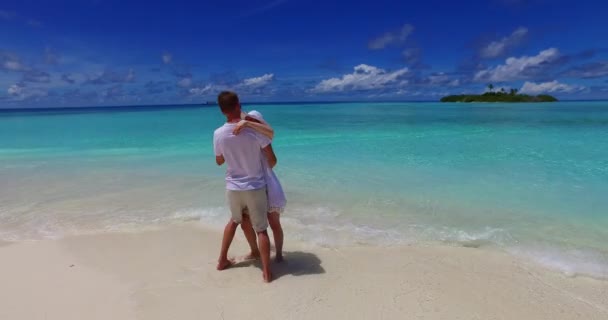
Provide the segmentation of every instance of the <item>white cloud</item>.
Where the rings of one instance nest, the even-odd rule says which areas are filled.
[[[520,90],[521,93],[528,94],[534,94],[532,95],[547,93],[571,93],[585,89],[585,87],[581,86],[570,85],[561,83],[555,80],[554,81],[541,83],[525,82]]]
[[[190,87],[188,92],[190,96],[205,96],[214,95],[223,90],[233,90],[239,93],[249,95],[254,95],[271,94],[275,92],[274,90],[267,88],[267,85],[274,80],[274,74],[269,73],[258,77],[247,78],[241,81],[237,81],[232,84],[213,83],[205,84],[198,84],[193,86],[191,81],[187,82],[188,86],[183,87]],[[185,82],[186,79],[191,80],[191,78],[186,78],[181,80]]]
[[[262,87],[274,80],[274,74],[265,74],[263,75],[258,77],[254,77],[246,79],[243,81],[243,85],[249,87]]]
[[[185,77],[178,81],[178,86],[185,88],[187,88],[191,86],[192,84],[192,78],[188,77]]]
[[[133,69],[129,69],[126,73],[107,70],[98,75],[88,79],[86,82],[88,84],[102,85],[116,83],[130,83],[135,81],[135,72]]]
[[[134,97],[131,95],[126,93],[122,85],[123,84],[115,84],[117,85],[113,85],[105,90],[101,92],[100,98],[101,97],[103,101],[107,101],[128,100]]]
[[[191,88],[189,91],[190,94],[194,96],[204,96],[215,92],[216,91],[216,87],[213,85],[209,84],[201,87]]]
[[[498,82],[515,80],[525,78],[531,75],[536,74],[544,67],[551,63],[557,61],[560,56],[559,50],[555,48],[551,48],[541,51],[537,56],[525,56],[518,58],[511,57],[505,60],[505,64],[483,70],[477,72],[474,78],[477,81],[494,81]]]
[[[438,74],[431,75],[428,77],[429,81],[430,84],[433,85],[443,84],[449,81],[449,77],[447,74],[443,73],[436,73]]]
[[[164,53],[162,56],[162,60],[164,64],[170,64],[172,61],[172,54],[168,53]]]
[[[574,67],[565,73],[568,76],[582,78],[596,78],[608,76],[608,61],[600,61],[578,66]]]
[[[39,70],[32,69],[27,71],[23,73],[23,76],[22,81],[26,82],[43,83],[48,83],[51,81],[51,77],[49,73]]]
[[[70,84],[72,84],[76,83],[76,80],[72,74],[66,73],[61,75],[61,80]]]
[[[435,73],[428,76],[428,78],[427,83],[431,85],[438,86],[456,86],[460,85],[460,79],[455,79],[449,75],[443,72],[438,72],[440,73]]]
[[[408,67],[391,72],[387,72],[386,70],[365,64],[362,64],[355,67],[353,73],[344,75],[340,78],[332,78],[321,81],[310,91],[318,93],[331,92],[336,92],[348,90],[368,90],[385,88],[386,86],[394,84],[406,84],[407,80],[401,80],[402,76],[408,73]]]
[[[21,63],[17,61],[5,61],[3,66],[8,70],[14,71],[18,71],[23,70],[23,67]]]
[[[28,99],[33,99],[48,96],[48,91],[44,89],[40,88],[29,88],[18,84],[10,85],[7,91],[8,95],[15,101],[22,101]]]
[[[368,49],[375,50],[383,49],[388,46],[394,44],[404,43],[414,30],[414,28],[411,24],[406,24],[399,30],[395,32],[388,32],[376,38],[371,40],[368,45]]]
[[[13,96],[18,96],[22,93],[23,89],[24,88],[17,85],[11,85],[8,89],[7,91],[8,95]]]
[[[0,51],[0,70],[15,71],[22,71],[26,69],[27,69],[22,63],[18,56],[14,54],[7,52]]]
[[[504,37],[498,41],[494,41],[483,47],[480,52],[480,56],[483,58],[494,58],[502,56],[506,54],[508,50],[516,46],[522,42],[528,33],[528,29],[523,27],[518,27],[511,35]]]

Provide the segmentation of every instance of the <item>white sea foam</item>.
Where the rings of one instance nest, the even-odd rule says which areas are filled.
[[[418,233],[421,238],[427,241],[439,241],[450,244],[455,244],[470,247],[497,246],[503,247],[517,242],[508,231],[501,228],[489,227],[487,226],[477,230],[464,230],[447,227],[441,227],[418,225],[411,225],[411,231]]]
[[[568,250],[550,246],[541,247],[533,244],[523,244],[507,230],[488,226],[477,230],[463,230],[451,227],[444,227],[417,225],[411,225],[404,229],[372,227],[367,225],[344,221],[339,211],[324,207],[316,207],[305,210],[307,214],[300,212],[303,208],[290,210],[288,214],[282,216],[282,223],[289,238],[308,243],[315,246],[328,247],[358,245],[383,246],[437,243],[477,248],[482,247],[496,248],[538,263],[546,267],[563,272],[568,275],[586,275],[599,278],[608,278],[608,257],[599,252],[578,250]],[[200,210],[191,210],[181,212],[175,216],[200,219],[203,224],[217,229],[222,227],[226,220],[226,208],[217,207]]]
[[[500,249],[572,276],[586,275],[598,278],[608,278],[608,256],[604,253],[591,250],[575,249],[566,249],[550,245],[539,245],[532,243],[523,243],[506,229],[486,226],[482,228],[465,230],[456,228],[415,224],[400,227],[374,226],[368,224],[355,222],[339,210],[321,206],[311,208],[297,207],[287,211],[281,218],[287,238],[322,247],[335,247],[356,245],[375,246],[388,246],[435,243],[471,247],[487,247]],[[222,206],[215,207],[179,209],[172,213],[158,216],[143,212],[89,212],[87,218],[99,220],[82,225],[78,225],[83,219],[62,219],[55,215],[28,214],[20,221],[14,217],[4,221],[11,224],[11,228],[0,228],[0,240],[11,241],[19,241],[37,239],[55,239],[70,235],[86,234],[104,232],[136,232],[182,222],[194,221],[212,229],[221,230],[229,218],[228,209]],[[0,210],[0,218],[4,214]]]
[[[531,246],[525,247],[521,246],[508,248],[509,252],[533,261],[545,267],[559,271],[569,276],[575,276],[584,275],[604,279],[608,279],[608,257],[604,254],[598,251],[589,249],[585,250],[579,249],[560,249],[555,247],[545,246]]]

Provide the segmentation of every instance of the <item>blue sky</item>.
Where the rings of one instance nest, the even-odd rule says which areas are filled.
[[[515,0],[455,1],[317,1],[293,0],[207,1],[111,1],[107,0],[57,1],[4,0],[0,4],[0,107],[43,107],[191,103],[213,100],[221,89],[237,90],[244,101],[410,100],[435,100],[446,94],[484,91],[488,82],[499,88],[515,88],[528,94],[549,93],[563,99],[608,99],[608,19],[604,19],[608,4],[604,1]]]

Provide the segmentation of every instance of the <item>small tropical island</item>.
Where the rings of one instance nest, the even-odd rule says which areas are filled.
[[[488,84],[488,91],[482,94],[471,94],[451,95],[441,98],[440,102],[505,102],[509,103],[528,102],[553,102],[558,101],[555,97],[545,94],[536,95],[536,96],[524,94],[519,94],[517,89],[511,89],[507,92],[503,87],[495,92],[493,84]]]

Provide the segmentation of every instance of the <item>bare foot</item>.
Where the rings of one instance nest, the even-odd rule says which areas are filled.
[[[276,263],[280,263],[284,261],[284,258],[282,254],[277,254],[275,257],[275,261]]]
[[[228,268],[234,264],[234,261],[232,260],[219,260],[217,266],[217,270],[220,271],[224,270]]]
[[[263,272],[263,279],[265,283],[270,283],[272,280],[272,273],[268,272],[269,273]]]
[[[260,252],[258,251],[252,251],[252,252],[245,256],[244,257],[245,260],[256,260],[260,258]]]

